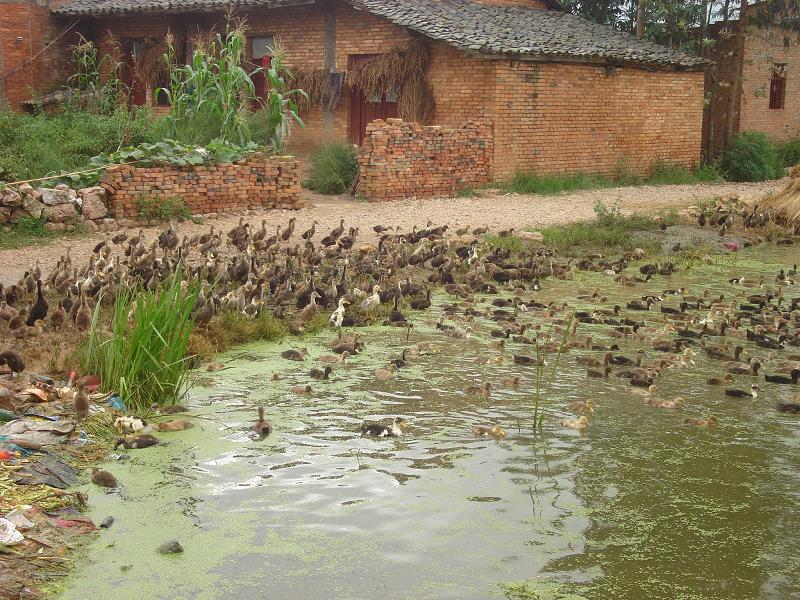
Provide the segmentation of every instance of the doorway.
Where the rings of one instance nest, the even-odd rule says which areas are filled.
[[[358,87],[351,87],[350,102],[350,140],[357,145],[362,145],[368,123],[378,119],[396,118],[399,114],[397,92],[386,94],[379,97],[367,97]],[[348,69],[352,69],[368,62],[375,55],[350,55]]]

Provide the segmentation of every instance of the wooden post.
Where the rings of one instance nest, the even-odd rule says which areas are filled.
[[[325,69],[329,74],[336,71],[336,20],[335,5],[332,2],[325,7],[325,31],[324,64]],[[326,137],[333,137],[334,133],[335,117],[335,109],[326,104],[324,108],[324,130]]]

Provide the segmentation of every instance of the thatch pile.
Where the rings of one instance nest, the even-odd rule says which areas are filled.
[[[792,168],[790,172],[790,180],[787,186],[779,193],[771,197],[766,198],[759,202],[758,209],[769,213],[773,221],[793,229],[796,233],[800,232],[800,164]]]
[[[298,103],[301,111],[306,110],[313,106],[318,106],[323,104],[323,100],[330,97],[333,91],[331,88],[331,75],[326,69],[322,68],[316,69],[292,69],[293,86],[306,92],[307,98],[301,98]]]

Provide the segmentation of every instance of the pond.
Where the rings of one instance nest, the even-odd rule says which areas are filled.
[[[311,380],[307,374],[320,354],[330,354],[331,330],[301,341],[247,346],[220,358],[229,368],[213,373],[200,372],[188,401],[199,426],[184,432],[160,434],[167,442],[157,448],[129,451],[130,459],[107,464],[124,487],[116,494],[90,488],[90,516],[97,522],[112,514],[116,523],[92,542],[59,596],[64,599],[107,598],[454,598],[789,598],[800,590],[800,416],[776,412],[775,404],[800,390],[761,381],[758,399],[726,398],[723,388],[706,385],[706,377],[723,371],[698,348],[695,365],[667,370],[657,378],[658,398],[685,397],[684,411],[651,408],[625,378],[590,379],[574,359],[588,350],[574,350],[560,358],[542,431],[532,429],[535,366],[513,364],[512,353],[532,354],[531,347],[510,342],[506,351],[493,348],[490,319],[452,320],[468,337],[447,336],[434,327],[447,297],[427,313],[418,314],[408,342],[404,328],[376,327],[362,330],[367,350],[344,365],[335,365],[330,382]],[[632,288],[622,288],[603,275],[579,274],[574,281],[547,281],[543,291],[524,295],[537,301],[562,300],[577,308],[598,306],[580,296],[595,286],[608,296],[605,307],[648,293],[686,285],[690,293],[735,296],[755,291],[728,283],[729,277],[763,275],[770,284],[779,270],[799,260],[794,247],[759,246],[730,258]],[[373,371],[418,342],[434,342],[440,351],[415,358],[391,380],[376,380]],[[408,432],[400,439],[361,438],[360,425],[364,419],[389,421],[398,414],[409,420]],[[592,334],[599,343],[618,343],[629,357],[642,347],[650,360],[659,356],[648,343],[607,338],[607,325],[580,324],[577,337]],[[568,402],[589,399],[597,405],[587,430],[580,432],[560,426]],[[249,432],[261,401],[276,431],[266,440],[254,440]],[[500,440],[475,437],[471,426],[498,422],[509,432]],[[313,360],[291,363],[278,355],[291,344],[307,347]],[[683,426],[681,416],[718,416],[717,428]],[[154,549],[169,539],[178,539],[185,549],[181,555],[161,555]],[[493,382],[490,398],[466,394],[463,388]],[[778,357],[745,341],[746,351],[773,364]],[[519,314],[522,322],[545,323],[542,311]],[[517,388],[504,388],[497,382],[515,374],[523,379]],[[656,309],[639,315],[657,326],[663,315]],[[292,394],[289,387],[311,383],[311,395]],[[736,376],[735,386],[748,389],[751,377]],[[800,296],[800,286],[787,286],[786,297]],[[489,307],[493,297],[485,296],[478,307]]]

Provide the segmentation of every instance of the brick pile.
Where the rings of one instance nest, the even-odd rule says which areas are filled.
[[[450,129],[437,126],[422,126],[397,119],[376,120],[367,126],[364,143],[359,153],[359,192],[370,201],[387,201],[413,197],[421,198],[454,195],[458,190],[481,185],[490,181],[494,146],[491,125],[484,122],[469,122],[459,129]]]
[[[108,168],[100,183],[107,191],[112,212],[115,218],[134,217],[138,215],[140,198],[166,200],[171,197],[179,197],[194,214],[224,213],[244,209],[258,209],[275,208],[298,209],[303,207],[297,159],[289,156],[268,156],[257,154],[236,163],[179,167],[139,167],[124,165]]]

